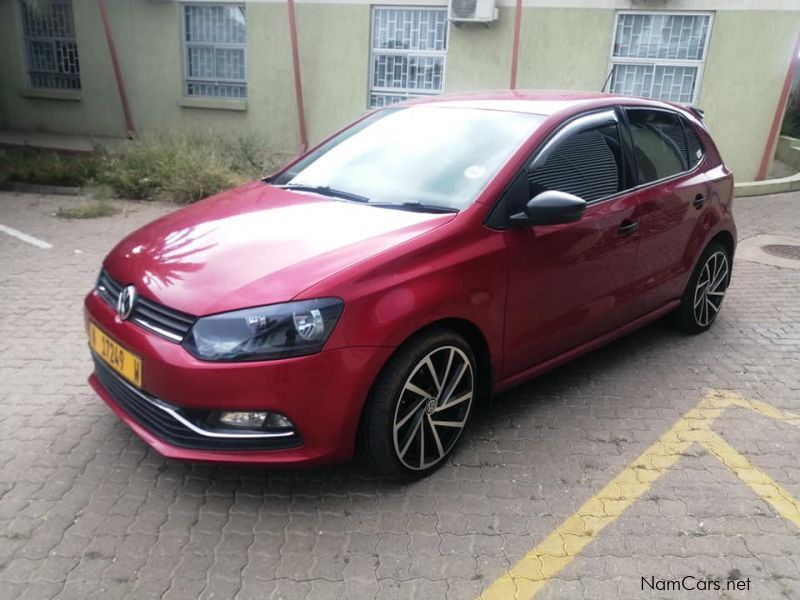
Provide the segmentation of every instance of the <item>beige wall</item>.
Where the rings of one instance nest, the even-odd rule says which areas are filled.
[[[299,142],[286,4],[282,2],[247,2],[247,62],[248,96],[246,102],[207,101],[183,98],[180,4],[145,0],[107,1],[136,126],[141,133],[179,127],[231,135],[256,133],[264,137],[274,150],[294,152]],[[724,156],[740,181],[752,180],[758,168],[796,36],[800,29],[800,10],[749,11],[748,0],[727,0],[724,4],[735,10],[716,10],[698,104],[706,110],[707,120]],[[27,93],[19,10],[16,0],[0,0],[0,125],[11,128],[119,136],[124,135],[123,118],[95,0],[73,0],[80,56],[82,89],[73,99],[32,97]],[[308,133],[313,144],[367,110],[369,62],[370,3],[359,0],[349,4],[302,0],[296,7]],[[606,79],[616,8],[630,8],[630,0],[524,0],[518,72],[519,88],[580,89],[599,90]],[[508,88],[514,13],[509,0],[500,1],[500,19],[487,28],[482,25],[450,26],[445,92]],[[691,4],[702,10],[720,3],[700,0]],[[765,0],[758,5],[780,7],[785,0]],[[685,0],[674,1],[668,6],[685,9]]]

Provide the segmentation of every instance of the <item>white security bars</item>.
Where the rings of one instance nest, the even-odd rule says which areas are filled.
[[[369,107],[385,106],[412,97],[439,94],[443,92],[447,44],[447,8],[410,7],[372,7]]]
[[[185,4],[183,8],[183,28],[185,79],[185,95],[190,96],[243,99],[247,97],[246,76],[246,33],[245,6],[239,5]]]
[[[710,14],[700,13],[665,13],[619,12],[617,18],[610,61],[611,75],[609,90],[613,93],[638,96],[691,104],[696,102],[709,40],[712,18]]]

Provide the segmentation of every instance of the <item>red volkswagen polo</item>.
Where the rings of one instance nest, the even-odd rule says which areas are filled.
[[[357,452],[381,475],[403,478],[423,477],[446,461],[466,427],[477,401],[602,345],[668,313],[689,333],[707,330],[717,317],[729,282],[736,235],[731,209],[733,181],[697,112],[662,102],[600,94],[505,92],[414,101],[373,112],[303,156],[273,177],[224,192],[161,218],[128,236],[106,257],[96,285],[85,300],[85,314],[95,368],[89,383],[123,421],[156,450],[169,458],[271,465],[307,465],[347,460]]]

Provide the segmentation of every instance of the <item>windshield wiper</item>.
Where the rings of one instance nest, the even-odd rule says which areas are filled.
[[[357,202],[368,203],[370,198],[328,186],[300,184],[293,184],[284,184],[274,185],[274,187],[296,191],[304,191],[316,193],[327,196],[341,198]]]
[[[459,209],[445,206],[427,204],[417,201],[407,201],[402,203],[380,202],[369,202],[370,206],[374,206],[384,208],[393,208],[395,209],[422,212],[450,213],[455,213],[459,212]]]

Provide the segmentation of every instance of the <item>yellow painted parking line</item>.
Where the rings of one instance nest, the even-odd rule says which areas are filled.
[[[735,474],[744,483],[754,491],[757,495],[774,508],[776,512],[800,528],[800,502],[765,473],[751,464],[748,460],[727,443],[721,436],[709,430],[701,443]]]
[[[764,473],[757,469],[710,429],[713,422],[724,410],[733,405],[752,410],[767,417],[800,425],[800,416],[777,409],[765,403],[744,398],[735,393],[713,390],[696,407],[686,413],[664,434],[601,490],[594,495],[535,547],[527,553],[509,570],[491,584],[481,595],[481,600],[528,600],[541,590],[549,580],[569,565],[585,547],[594,540],[605,527],[619,518],[625,510],[650,489],[653,483],[675,464],[693,443],[700,443],[706,448],[780,514],[800,527],[800,503]]]
[[[800,415],[779,409],[760,401],[745,398],[733,393],[727,393],[726,398],[729,402],[732,405],[751,410],[771,419],[787,422],[800,427]]]

